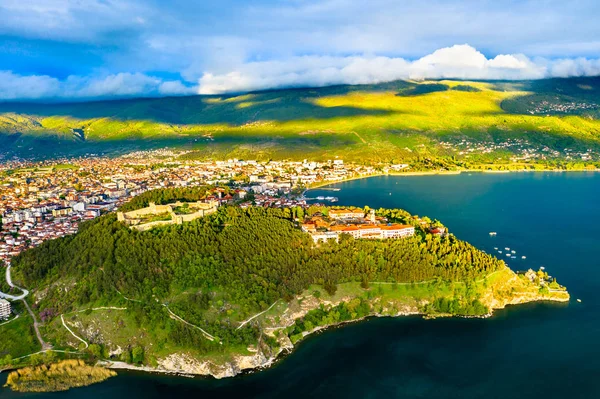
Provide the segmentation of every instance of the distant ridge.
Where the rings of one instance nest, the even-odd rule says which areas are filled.
[[[559,149],[567,146],[596,148],[598,144],[600,95],[600,77],[526,81],[493,81],[489,82],[449,80],[419,82],[399,81],[369,85],[343,85],[314,88],[276,89],[243,94],[126,99],[63,103],[0,103],[0,152],[21,155],[53,156],[83,154],[88,152],[117,153],[130,150],[168,146],[191,148],[203,151],[206,156],[244,156],[251,152],[264,157],[318,158],[335,156],[360,159],[375,156],[376,160],[388,161],[415,157],[415,151],[426,147],[430,156],[445,157],[440,143],[448,139],[466,138],[474,142],[492,142],[521,138],[539,146]],[[549,115],[550,119],[539,120]]]

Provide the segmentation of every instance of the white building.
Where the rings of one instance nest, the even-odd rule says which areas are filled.
[[[3,319],[7,319],[10,317],[11,313],[11,307],[10,302],[4,299],[0,299],[0,320]]]

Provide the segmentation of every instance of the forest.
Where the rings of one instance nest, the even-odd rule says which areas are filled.
[[[234,328],[242,318],[265,309],[278,300],[290,301],[313,285],[319,285],[330,294],[335,293],[338,283],[359,282],[366,288],[370,282],[420,282],[434,279],[448,281],[472,281],[502,268],[503,263],[453,236],[437,237],[420,230],[414,237],[395,240],[358,240],[348,236],[317,245],[298,228],[297,216],[327,210],[313,206],[307,209],[240,207],[230,205],[220,207],[217,213],[188,223],[155,228],[144,232],[134,231],[118,221],[113,213],[81,224],[78,234],[46,242],[13,258],[14,276],[23,286],[34,289],[46,288],[39,307],[51,316],[82,308],[89,303],[114,304],[129,300],[128,311],[139,326],[153,330],[164,329],[169,331],[168,342],[208,352],[224,350],[222,345],[204,339],[199,332],[168,318],[165,306],[188,321],[203,328],[228,346],[245,345],[254,342],[259,333],[255,327]],[[121,208],[128,210],[145,206],[151,201],[166,203],[178,199],[197,200],[210,193],[210,187],[195,189],[165,189],[142,194]],[[406,220],[410,216],[406,211],[379,209],[377,213],[392,220]],[[442,303],[432,305],[459,314],[460,307]]]

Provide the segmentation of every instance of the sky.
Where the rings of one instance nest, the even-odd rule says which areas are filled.
[[[371,83],[403,79],[459,78],[464,79],[537,79],[551,77],[600,76],[600,0],[460,0],[279,0],[0,0],[0,101],[41,100],[82,100],[104,98],[230,93],[275,88]]]

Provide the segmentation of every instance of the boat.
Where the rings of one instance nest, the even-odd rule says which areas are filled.
[[[545,267],[541,266],[540,269],[541,270],[545,270]]]
[[[522,256],[521,259],[526,259],[526,256]]]
[[[511,250],[511,253],[516,254],[516,251],[515,250]]]
[[[319,196],[317,197],[316,198],[316,199],[321,201],[326,199],[325,198],[324,196]]]
[[[498,253],[502,254],[502,251],[498,251]]]
[[[580,300],[578,297],[577,302],[581,303],[582,302],[581,299]]]
[[[511,256],[511,254],[510,253],[506,253],[506,256]]]
[[[494,247],[494,250],[498,250],[498,247]]]
[[[510,251],[510,248],[508,247],[503,248],[507,251]]]
[[[511,259],[516,259],[516,256],[511,256]]]
[[[492,236],[496,236],[497,234],[497,232],[490,232],[489,235]]]

